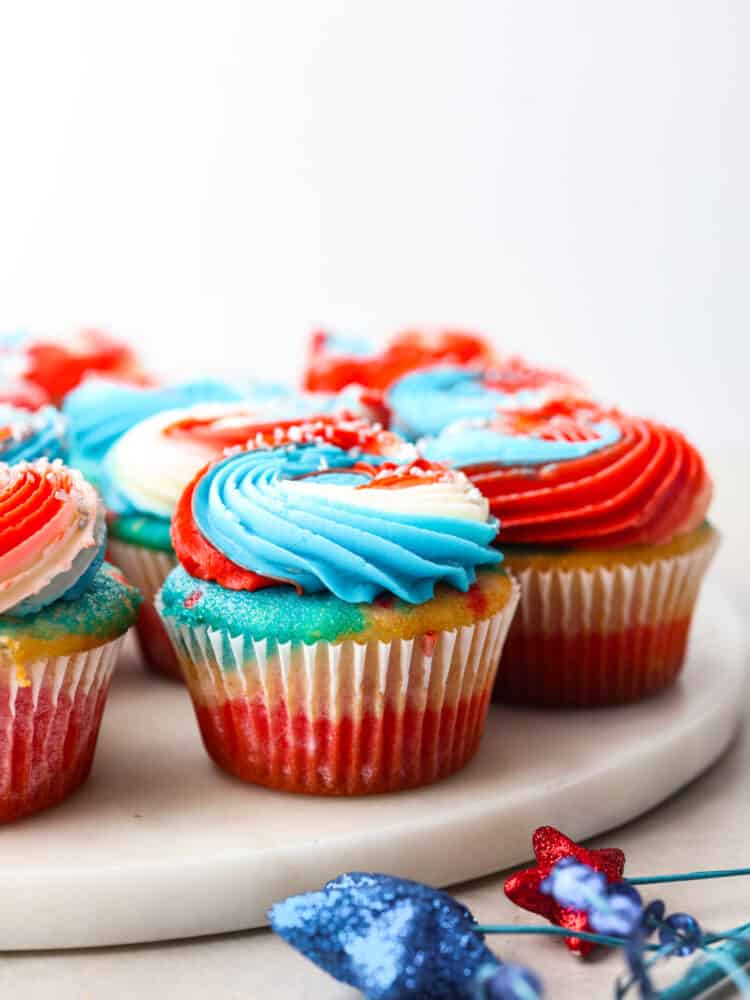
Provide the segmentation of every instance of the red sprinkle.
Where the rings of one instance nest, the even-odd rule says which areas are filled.
[[[183,605],[186,609],[190,609],[196,605],[201,599],[204,593],[200,589],[196,589],[187,596],[183,601]]]

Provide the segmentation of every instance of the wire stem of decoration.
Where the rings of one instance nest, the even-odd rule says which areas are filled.
[[[553,926],[527,925],[477,924],[474,929],[479,933],[486,935],[502,934],[515,935],[537,935],[546,936],[573,937],[596,944],[613,947],[621,947],[627,943],[626,938],[583,931],[572,931],[568,928]],[[659,946],[655,944],[647,944],[646,950],[659,950]]]
[[[653,876],[635,877],[628,877],[623,880],[633,885],[645,885],[696,881],[708,879],[719,879],[750,875],[750,868],[738,868],[736,869],[697,871]]]
[[[714,938],[723,938],[722,942],[707,949],[695,965],[678,981],[659,993],[659,1000],[692,1000],[711,988],[731,979],[738,988],[746,995],[750,995],[750,980],[744,968],[750,961],[750,924],[743,924]]]

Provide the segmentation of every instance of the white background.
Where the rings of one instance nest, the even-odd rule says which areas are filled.
[[[0,7],[0,326],[63,330],[80,323],[101,324],[136,341],[160,369],[177,373],[233,366],[257,375],[294,376],[309,327],[323,323],[349,332],[385,332],[411,322],[458,323],[488,331],[504,347],[573,367],[619,403],[682,425],[704,447],[742,446],[749,414],[750,6],[745,0],[515,1],[307,0],[296,2],[25,2]]]

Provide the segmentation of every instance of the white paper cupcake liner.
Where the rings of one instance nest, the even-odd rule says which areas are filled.
[[[181,662],[207,750],[219,765],[249,781],[291,791],[336,795],[391,791],[430,783],[459,769],[473,756],[480,742],[499,657],[519,595],[515,583],[511,598],[500,612],[474,625],[408,640],[274,645],[210,628],[178,626],[168,617],[165,622]]]
[[[21,672],[12,664],[3,665],[0,686],[0,821],[4,822],[53,804],[64,798],[84,781],[91,767],[102,714],[112,674],[124,636],[90,650],[70,655],[39,659],[25,665]]]
[[[690,621],[703,577],[720,542],[716,533],[699,547],[678,555],[630,565],[566,569],[528,567],[515,569],[511,555],[506,563],[521,584],[521,599],[518,612],[511,626],[498,673],[495,692],[497,700],[562,706],[610,704],[637,699],[667,686],[678,675],[684,656]]]
[[[124,542],[110,537],[108,552],[110,560],[121,569],[130,582],[140,589],[144,597],[144,601],[139,609],[136,625],[136,629],[144,661],[154,672],[181,680],[181,671],[162,623],[153,606],[154,599],[171,570],[178,564],[173,552],[166,552]]]
[[[178,564],[173,552],[160,551],[114,539],[110,536],[108,546],[110,561],[119,567],[129,581],[141,590],[145,601],[152,603],[168,574]]]

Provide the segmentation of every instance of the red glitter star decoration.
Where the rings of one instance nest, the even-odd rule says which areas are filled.
[[[577,844],[553,827],[546,826],[536,829],[532,839],[537,865],[512,875],[506,880],[504,888],[507,897],[518,906],[542,916],[554,924],[572,931],[591,931],[588,916],[585,912],[562,906],[550,895],[542,893],[539,887],[558,861],[571,856],[606,876],[609,883],[622,880],[625,863],[625,854],[617,848],[589,850]],[[578,955],[586,956],[595,945],[572,936],[565,939],[569,949]]]

